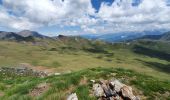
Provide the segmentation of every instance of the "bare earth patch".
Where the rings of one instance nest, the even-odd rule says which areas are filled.
[[[0,97],[4,96],[4,93],[2,92],[0,92]]]
[[[88,80],[87,81],[87,77],[83,77],[83,79],[81,79],[79,85],[86,85]]]
[[[38,71],[42,71],[48,73],[55,73],[56,69],[57,68],[51,68],[43,66],[34,66],[28,63],[21,63],[20,66],[25,67]]]
[[[46,83],[42,83],[40,84],[29,92],[29,95],[33,97],[35,96],[39,96],[47,91],[48,91],[48,90],[50,86],[50,85]]]

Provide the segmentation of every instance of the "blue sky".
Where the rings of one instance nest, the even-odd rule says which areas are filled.
[[[96,10],[96,12],[98,12],[102,3],[108,3],[110,6],[112,4],[114,0],[91,0],[92,5]]]
[[[111,33],[130,32],[142,31],[157,30],[170,30],[170,5],[170,0],[0,0],[0,31],[20,31],[25,29],[37,31],[46,35],[54,36],[60,34],[69,35],[92,34],[102,34]]]

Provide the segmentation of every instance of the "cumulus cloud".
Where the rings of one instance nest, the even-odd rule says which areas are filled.
[[[110,6],[104,3],[102,5],[97,16],[111,24],[112,22],[113,26],[114,26],[118,25],[121,30],[121,26],[124,30],[138,31],[136,30],[142,30],[159,29],[157,28],[164,29],[170,29],[170,27],[165,27],[168,25],[170,25],[170,8],[167,4],[166,0],[141,0],[141,3],[137,6],[132,6],[132,4],[133,0],[115,0],[115,2]]]
[[[165,0],[137,0],[140,1],[138,5],[133,5],[135,0],[115,0],[111,5],[105,2],[102,3],[100,8],[98,12],[92,7],[91,0],[2,0],[2,5],[0,5],[0,27],[7,27],[16,29],[20,30],[25,29],[33,29],[46,26],[47,27],[54,26],[58,26],[62,27],[67,26],[76,26],[81,28],[81,32],[88,33],[111,33],[125,31],[139,31],[159,29],[165,29],[170,30],[170,8],[169,3]],[[78,33],[76,29],[75,31],[74,33]]]
[[[3,8],[6,12],[3,14],[5,14],[7,19],[12,19],[10,18],[14,15],[16,15],[15,17],[16,21],[21,19],[21,23],[13,26],[17,26],[16,27],[12,27],[9,23],[9,27],[15,28],[19,28],[17,27],[19,24],[23,26],[24,22],[22,24],[22,21],[25,21],[25,24],[31,25],[30,23],[42,26],[43,25],[56,25],[63,24],[70,25],[89,24],[95,20],[88,17],[86,16],[94,14],[95,11],[92,6],[90,0],[64,0],[21,0],[3,0],[2,2],[3,4],[1,8]],[[10,14],[8,13],[9,11],[10,13]],[[12,25],[14,24],[12,23],[11,23]],[[2,11],[0,12],[3,13]]]
[[[0,9],[0,26],[3,27],[8,27],[21,30],[24,29],[30,29],[35,28],[39,26],[41,26],[35,23],[32,23],[29,21],[30,20],[24,17],[18,17],[10,15],[9,16],[9,12],[8,14],[7,11],[3,9]],[[1,6],[0,8],[2,8]]]
[[[83,29],[84,32],[91,33],[96,33],[98,31],[94,28],[91,28],[85,25],[83,25],[82,24],[81,29]]]

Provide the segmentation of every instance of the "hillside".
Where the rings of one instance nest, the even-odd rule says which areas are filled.
[[[98,80],[101,78],[105,79],[109,79],[114,77],[131,86],[135,89],[135,93],[140,95],[141,98],[146,99],[154,98],[155,99],[159,97],[163,99],[168,99],[169,93],[170,92],[169,88],[170,82],[169,84],[170,71],[169,67],[170,63],[170,43],[165,41],[138,40],[125,43],[108,43],[103,41],[95,40],[90,40],[75,36],[67,36],[59,35],[58,37],[48,38],[40,38],[35,36],[31,36],[33,40],[25,41],[25,37],[16,34],[8,33],[14,35],[21,37],[23,40],[19,41],[13,37],[12,41],[5,32],[5,36],[1,34],[2,37],[6,37],[6,39],[1,38],[0,45],[0,67],[7,67],[16,68],[26,66],[36,71],[42,71],[43,73],[47,73],[53,76],[42,78],[31,76],[22,76],[13,75],[10,73],[1,76],[0,85],[0,98],[3,98],[5,100],[9,100],[13,98],[18,100],[31,100],[36,98],[40,100],[45,99],[57,99],[59,100],[67,97],[68,94],[72,92],[76,92],[79,98],[84,98],[92,100],[96,100],[96,98],[89,96],[91,91],[91,85],[90,80],[93,79]],[[47,90],[41,94],[36,97],[30,95],[30,91],[36,91],[36,87],[40,85],[41,87],[41,83],[47,85]],[[85,84],[81,84],[83,79],[85,80]],[[0,75],[4,73],[0,71]],[[6,90],[3,88],[7,88]]]

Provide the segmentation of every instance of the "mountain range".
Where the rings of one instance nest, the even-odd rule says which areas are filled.
[[[161,37],[164,38],[162,37],[166,38],[164,37],[170,38],[166,36],[163,35],[167,35],[163,33],[165,32],[159,31],[144,31],[142,32],[130,32],[116,33],[112,33],[101,35],[97,34],[91,35],[93,34],[87,35],[82,35],[81,37],[87,38],[88,39],[97,40],[101,40],[109,42],[117,42],[128,41],[145,38],[150,37],[149,39],[152,39],[157,37],[157,38]]]
[[[122,33],[112,34],[96,35],[91,34],[89,35],[81,35],[80,37],[87,39],[96,40],[102,40],[108,42],[120,42],[129,41],[145,39],[154,40],[160,40],[169,41],[170,39],[170,32],[167,32],[163,33],[160,31],[146,31],[142,32],[132,32]],[[47,39],[48,37],[48,39],[65,38],[69,36],[60,35],[55,37],[51,37],[45,36],[35,31],[25,30],[18,32],[10,32],[0,31],[0,40],[6,40],[23,41],[32,41],[36,38],[43,39]]]

